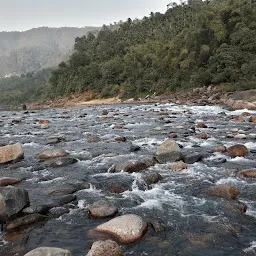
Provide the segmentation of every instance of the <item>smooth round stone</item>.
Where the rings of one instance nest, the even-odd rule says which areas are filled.
[[[117,213],[118,210],[116,206],[115,206],[111,203],[105,200],[100,200],[96,202],[95,202],[87,208],[92,216],[96,218],[103,218],[112,216]]]
[[[105,232],[111,234],[117,238],[120,242],[125,243],[131,243],[137,241],[141,239],[145,233],[147,229],[147,224],[143,219],[143,218],[137,215],[133,214],[128,214],[126,215],[120,216],[113,219],[96,227],[95,230],[101,232]]]
[[[232,146],[227,149],[228,153],[233,157],[242,157],[246,156],[249,152],[247,148],[248,147],[243,146],[245,145],[238,144],[233,146]]]
[[[91,248],[91,249],[86,256],[104,256],[108,255],[111,256],[123,256],[123,252],[120,246],[114,241],[110,240],[105,240],[107,241],[98,241],[94,243],[93,244]]]
[[[25,256],[72,256],[71,252],[68,250],[63,249],[59,248],[47,247],[40,247],[31,251],[24,255]]]

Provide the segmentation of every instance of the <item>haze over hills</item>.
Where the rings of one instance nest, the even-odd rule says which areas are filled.
[[[4,77],[16,74],[23,74],[34,71],[37,71],[44,68],[55,67],[61,62],[66,54],[70,52],[73,48],[76,37],[80,37],[87,34],[90,31],[96,31],[100,28],[94,27],[88,27],[81,28],[69,27],[57,28],[41,27],[22,32],[0,32],[0,77]]]

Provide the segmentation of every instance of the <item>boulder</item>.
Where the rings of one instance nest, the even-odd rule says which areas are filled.
[[[47,216],[36,213],[28,215],[27,215],[13,220],[8,223],[6,229],[9,230],[18,228],[34,224],[35,223],[42,221],[48,218],[47,217]]]
[[[63,196],[67,195],[72,194],[78,190],[73,186],[65,185],[63,183],[62,187],[52,187],[48,188],[44,191],[43,192],[44,194],[56,196]]]
[[[207,128],[207,126],[203,123],[198,123],[196,126],[196,128]]]
[[[90,251],[88,252],[86,256],[107,256],[105,255],[112,256],[122,256],[124,255],[122,250],[121,248],[115,241],[111,240],[108,240],[104,241],[98,241],[94,243],[93,244]]]
[[[131,152],[135,152],[140,150],[141,148],[141,147],[137,145],[131,144],[130,149]]]
[[[155,232],[163,232],[165,230],[162,224],[157,220],[151,220],[149,221],[151,225]]]
[[[23,158],[24,154],[22,147],[20,143],[17,143],[17,144],[0,147],[0,164],[8,163],[9,162],[14,161],[14,162],[18,161]]]
[[[160,163],[165,163],[169,161],[171,162],[178,161],[183,159],[183,154],[182,156],[181,150],[179,146],[175,141],[171,140],[168,139],[159,146],[157,148],[155,156],[156,160]]]
[[[246,122],[246,120],[242,117],[239,116],[235,118],[231,121],[236,122]]]
[[[97,136],[91,136],[93,137],[88,137],[87,139],[87,143],[97,143],[101,141],[101,138]]]
[[[49,211],[49,207],[46,205],[37,205],[33,206],[30,206],[24,209],[23,210],[22,212],[26,214],[35,214],[33,213],[45,214]]]
[[[108,115],[109,111],[108,113],[108,110],[104,109],[102,112],[102,115]]]
[[[137,215],[133,214],[128,214],[126,215],[120,216],[113,219],[96,227],[95,230],[100,232],[104,232],[112,235],[117,238],[120,242],[125,243],[131,243],[137,241],[141,239],[145,233],[147,229],[147,224],[143,219],[143,218]]]
[[[115,140],[117,142],[126,142],[127,138],[126,140],[126,137],[120,136],[122,137],[116,137]]]
[[[147,185],[151,185],[154,184],[163,179],[163,177],[158,173],[149,173],[151,174],[146,174],[144,177],[144,179]]]
[[[145,169],[149,167],[149,165],[145,162],[140,161],[136,160],[131,160],[129,161],[125,161],[127,162],[112,165],[109,169],[108,172],[127,172],[131,173],[134,172],[138,172]]]
[[[53,137],[48,137],[46,140],[46,144],[49,145],[51,145],[56,144],[65,140],[65,138],[61,137],[55,137],[51,136]]]
[[[256,168],[252,168],[254,169],[249,169],[241,171],[240,174],[245,177],[247,177],[256,178]]]
[[[40,124],[49,124],[50,123],[49,120],[39,120],[38,123],[38,124],[42,125]]]
[[[100,200],[93,203],[93,204],[88,207],[88,209],[91,215],[96,218],[101,218],[110,217],[116,214],[118,210],[116,206],[113,204],[105,200]]]
[[[128,189],[123,186],[118,184],[110,184],[108,187],[108,188],[111,193],[115,193],[118,194],[122,193]]]
[[[72,256],[71,252],[68,250],[63,249],[59,248],[47,247],[39,247],[25,254],[24,256]]]
[[[9,187],[0,188],[0,220],[4,221],[9,219],[14,216],[20,212],[26,207],[29,205],[29,196],[28,192],[24,189],[11,186],[7,186]]]
[[[237,134],[233,137],[236,139],[245,139],[248,137],[244,134]]]
[[[180,170],[187,169],[188,165],[187,167],[187,164],[181,161],[176,163],[175,163],[168,169],[175,170]]]
[[[209,135],[205,133],[203,133],[199,135],[200,139],[208,139],[209,137]]]
[[[48,123],[44,123],[46,124],[40,124],[39,127],[41,129],[46,129],[50,128],[50,124]]]
[[[49,159],[54,158],[64,157],[68,155],[68,154],[65,150],[59,149],[55,150],[47,150],[41,153],[37,156],[37,159],[41,160],[45,160]]]
[[[56,158],[48,160],[45,164],[52,167],[61,167],[70,165],[75,163],[79,160],[73,158],[67,157],[59,157],[61,158]]]
[[[212,151],[214,152],[218,152],[222,153],[227,151],[227,148],[225,146],[221,145],[217,146],[215,146]]]
[[[243,146],[245,145],[238,144],[233,146],[232,146],[227,149],[227,152],[233,157],[243,157],[247,155],[248,155],[249,151],[248,151],[247,147]]]
[[[222,197],[228,199],[233,199],[233,200],[237,198],[240,193],[240,191],[236,188],[232,186],[228,185],[218,185],[213,187],[212,187],[207,190],[207,194],[213,196]]]
[[[204,155],[197,153],[193,153],[195,154],[189,154],[184,156],[184,162],[187,164],[193,164],[202,160],[203,156]]]
[[[10,185],[16,184],[21,182],[22,180],[18,178],[5,177],[1,177],[3,178],[0,178],[0,187],[4,187]]]
[[[256,116],[252,116],[249,118],[249,122],[251,122],[256,123]]]

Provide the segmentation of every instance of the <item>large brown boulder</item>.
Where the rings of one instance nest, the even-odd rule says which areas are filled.
[[[112,235],[117,238],[120,242],[125,243],[131,243],[136,241],[142,238],[145,233],[147,229],[147,222],[144,221],[143,218],[137,215],[133,214],[128,214],[126,215],[120,216],[113,219],[96,227],[95,229],[96,231],[108,233]]]
[[[236,188],[232,186],[226,185],[217,185],[212,187],[207,190],[207,194],[213,196],[222,197],[228,199],[233,199],[233,200],[237,198],[240,193],[240,191]]]
[[[150,162],[135,160],[129,160],[131,161],[122,162],[124,163],[115,164],[110,167],[108,171],[111,172],[127,172],[131,173],[134,172],[138,172],[145,169],[149,167],[151,163]]]
[[[159,146],[157,148],[155,156],[156,160],[160,163],[173,162],[178,161],[183,159],[183,154],[182,156],[181,150],[179,146],[175,141],[171,140],[168,139]]]
[[[72,256],[71,252],[68,250],[63,249],[59,248],[47,247],[40,247],[31,251],[24,255],[25,256]]]
[[[232,146],[227,149],[227,152],[233,157],[243,157],[247,155],[248,155],[249,151],[248,151],[247,147],[243,146],[245,145],[238,144],[233,146]]]
[[[105,200],[100,200],[93,203],[93,204],[88,207],[88,209],[91,215],[96,218],[101,218],[110,217],[116,214],[118,210],[116,206],[109,202]]]
[[[16,184],[21,182],[22,180],[18,178],[7,177],[4,177],[0,178],[0,187],[4,187],[10,185]]]
[[[252,116],[249,118],[249,122],[251,122],[256,123],[256,116]]]
[[[105,241],[98,241],[94,243],[93,244],[90,251],[88,252],[86,256],[107,256],[105,255],[114,256],[123,256],[123,252],[121,248],[115,241],[111,240],[107,240]]]
[[[23,158],[24,154],[22,147],[20,143],[17,143],[17,144],[0,147],[0,164],[9,163],[7,162],[15,161],[15,162]]]
[[[29,205],[29,197],[28,192],[24,189],[11,186],[7,186],[9,187],[0,188],[0,220],[5,221],[9,219],[14,216],[20,212],[26,207]]]
[[[241,171],[240,174],[244,176],[245,177],[249,177],[256,178],[256,168],[252,168],[254,169],[249,169]]]
[[[37,159],[41,160],[45,160],[49,159],[54,158],[64,157],[68,155],[68,154],[65,150],[59,149],[55,150],[47,150],[41,153],[37,156]]]

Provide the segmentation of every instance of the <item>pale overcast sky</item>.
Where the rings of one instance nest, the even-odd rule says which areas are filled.
[[[167,4],[171,2],[171,0],[91,0],[13,0],[0,0],[0,31],[22,31],[37,27],[47,26],[50,27],[61,27],[65,26],[72,27],[97,26],[107,25],[121,20],[125,20],[128,18],[141,18],[150,14],[150,12],[159,12],[164,13],[167,8]]]

